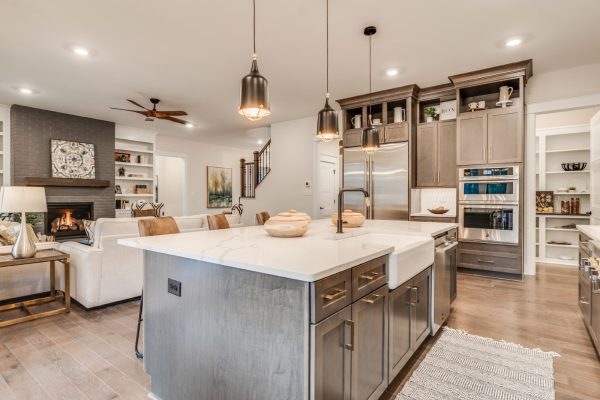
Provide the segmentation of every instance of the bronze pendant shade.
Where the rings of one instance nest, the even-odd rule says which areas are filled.
[[[369,111],[367,121],[367,127],[362,132],[362,136],[361,147],[366,153],[371,154],[375,153],[380,147],[380,143],[379,132],[377,128],[373,127],[371,116],[371,105],[372,101],[370,97],[369,104]],[[369,94],[371,97],[372,89],[372,74],[371,70],[372,66],[372,57],[371,42],[372,36],[377,32],[376,27],[372,26],[364,28],[364,35],[369,36]]]
[[[339,129],[337,112],[330,106],[329,101],[329,21],[329,0],[326,0],[326,61],[326,87],[327,93],[324,107],[318,112],[317,129],[317,137],[324,142],[329,142],[339,138]]]
[[[256,51],[256,2],[253,0],[253,49],[252,64],[250,73],[243,78],[241,84],[239,114],[250,120],[255,121],[270,115],[269,91],[267,79],[261,75],[258,69]]]

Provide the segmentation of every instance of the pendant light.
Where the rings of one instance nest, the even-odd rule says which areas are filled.
[[[372,26],[364,28],[364,35],[369,36],[369,104],[368,111],[367,126],[362,133],[362,142],[361,147],[366,153],[371,154],[375,153],[380,148],[379,131],[372,124],[371,116],[372,88],[372,72],[371,74],[372,63],[371,59],[372,57],[371,42],[372,36],[377,32],[376,27]]]
[[[260,120],[262,118],[270,115],[268,80],[259,73],[257,62],[256,47],[256,1],[253,0],[253,49],[251,72],[242,79],[241,86],[239,114],[252,121]]]
[[[329,0],[326,0],[326,93],[325,106],[318,112],[317,129],[317,137],[324,142],[328,142],[339,138],[339,129],[337,112],[330,106],[329,101],[330,94],[329,91]]]

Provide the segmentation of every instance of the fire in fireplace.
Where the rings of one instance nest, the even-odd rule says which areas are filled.
[[[93,203],[89,202],[80,202],[76,203],[48,203],[48,211],[45,218],[45,230],[47,235],[53,235],[58,239],[71,239],[85,237],[85,233],[83,220],[89,220],[93,219]]]

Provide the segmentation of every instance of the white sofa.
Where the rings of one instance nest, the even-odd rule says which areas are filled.
[[[133,298],[141,295],[143,280],[143,251],[118,245],[117,240],[123,238],[135,237],[139,236],[137,222],[138,218],[99,218],[95,224],[93,246],[89,246],[76,242],[63,242],[58,245],[58,249],[70,254],[71,272],[71,296],[86,308],[91,308]],[[174,217],[181,232],[208,230],[207,214],[188,216]],[[237,216],[227,215],[230,225],[238,226]]]

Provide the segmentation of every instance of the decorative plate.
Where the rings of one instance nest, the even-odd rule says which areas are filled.
[[[69,141],[52,139],[51,144],[52,177],[59,178],[95,179],[95,151],[94,144]]]

